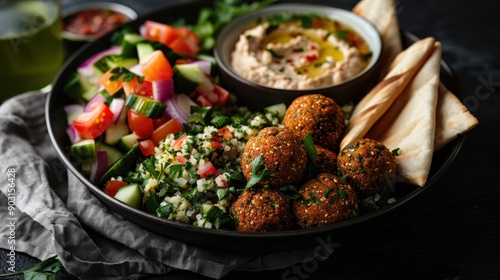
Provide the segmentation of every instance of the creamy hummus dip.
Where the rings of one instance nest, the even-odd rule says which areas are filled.
[[[328,19],[322,19],[321,23],[315,20],[313,26],[303,27],[298,20],[273,26],[268,21],[258,25],[241,34],[232,54],[232,68],[239,75],[246,79],[265,86],[283,89],[309,89],[325,87],[341,83],[355,76],[363,70],[368,63],[371,52],[364,40],[352,30],[341,27],[339,23]]]

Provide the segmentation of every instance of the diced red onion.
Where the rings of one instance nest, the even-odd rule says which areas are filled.
[[[209,75],[211,74],[212,64],[210,61],[206,60],[198,60],[191,62],[191,63],[199,65],[201,71],[207,75]]]
[[[186,123],[191,113],[191,106],[197,106],[191,99],[190,97],[184,94],[178,94],[173,98],[167,101],[167,111],[170,115],[173,119],[174,118],[181,123]]]
[[[108,167],[108,156],[106,151],[97,151],[96,153],[96,157],[93,163],[92,164],[91,169],[90,180],[95,184],[99,183],[98,182],[106,171]]]
[[[113,116],[112,123],[115,124],[117,123],[119,118],[121,114],[125,104],[125,100],[121,98],[114,98],[111,102],[109,106],[110,111],[113,112]]]
[[[155,100],[162,102],[166,102],[167,100],[171,99],[175,96],[174,87],[174,83],[173,79],[169,79],[165,80],[161,80],[153,81],[152,84],[153,96]]]
[[[92,110],[95,106],[95,104],[100,103],[106,103],[106,99],[102,94],[98,93],[85,105],[84,110],[84,112],[87,112]]]
[[[74,144],[82,140],[82,138],[75,128],[72,124],[70,124],[67,129],[66,131],[69,137],[71,143]]]
[[[197,106],[195,102],[188,96],[184,94],[178,94],[176,100],[176,105],[177,105],[179,110],[187,117],[191,114],[191,107],[193,106]]]

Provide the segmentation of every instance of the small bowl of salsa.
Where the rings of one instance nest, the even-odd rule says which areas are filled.
[[[83,42],[89,42],[93,41],[119,26],[137,18],[137,13],[132,9],[126,6],[117,3],[103,2],[98,2],[94,3],[87,3],[76,5],[62,11],[63,17],[63,29],[62,36],[66,41]]]

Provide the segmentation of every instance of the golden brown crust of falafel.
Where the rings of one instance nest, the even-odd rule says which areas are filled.
[[[268,188],[252,188],[243,191],[231,205],[228,212],[235,223],[235,229],[238,231],[264,232],[271,231],[279,231],[291,229],[293,226],[293,220],[291,208],[283,196],[277,190]]]
[[[337,176],[330,173],[320,173],[317,177],[306,182],[299,190],[300,197],[292,202],[292,207],[296,223],[299,228],[309,228],[323,226],[358,216],[359,208],[357,195],[354,189],[345,181]]]
[[[396,159],[394,154],[381,143],[375,140],[366,138],[361,138],[344,147],[339,153],[337,163],[338,170],[342,173],[346,175],[349,182],[356,190],[359,196],[366,197],[381,192],[384,187],[394,184],[397,168]]]
[[[302,139],[310,132],[312,136],[314,143],[334,151],[338,150],[339,144],[345,128],[345,122],[342,110],[333,99],[320,94],[312,94],[299,97],[294,100],[287,109],[283,121],[284,127],[297,135]]]
[[[252,173],[252,161],[258,156],[263,155],[264,161],[266,168],[273,171],[269,179],[261,181],[256,185],[261,186],[268,185],[272,187],[278,187],[291,184],[298,182],[303,178],[308,166],[308,161],[306,152],[302,142],[298,136],[283,128],[279,127],[268,127],[259,131],[258,134],[248,140],[242,155],[242,159],[241,163],[242,171],[247,181],[250,180]]]

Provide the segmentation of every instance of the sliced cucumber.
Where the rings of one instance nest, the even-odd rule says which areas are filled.
[[[120,139],[126,135],[130,134],[130,129],[126,123],[120,123],[119,121],[119,123],[109,126],[107,130],[105,132],[105,139],[104,141],[106,144],[113,145],[117,144]],[[129,150],[128,148],[127,151]]]
[[[110,69],[107,62],[108,56],[104,56],[99,59],[92,65],[94,72],[97,77],[99,77],[103,74]]]
[[[71,153],[81,159],[91,159],[95,158],[96,151],[96,147],[94,139],[85,139],[72,145],[71,146]]]
[[[269,113],[275,115],[280,119],[283,119],[287,108],[286,109],[286,105],[284,103],[281,103],[273,105],[264,108],[264,112],[267,113]]]
[[[111,54],[102,57],[93,64],[94,71],[97,76],[100,76],[106,72],[110,69],[119,67],[123,67],[128,69],[134,65],[138,64],[138,59],[134,57],[126,57],[121,55]]]
[[[142,193],[140,188],[138,184],[130,184],[122,187],[118,190],[114,197],[115,198],[123,202],[132,207],[139,209],[141,205],[142,197]]]
[[[134,168],[137,163],[138,159],[143,155],[138,145],[136,145],[125,154],[109,168],[105,174],[101,178],[99,182],[100,185],[105,185],[106,181],[112,178],[112,177],[116,177],[126,175],[126,173]]]
[[[81,101],[83,91],[84,91],[82,86],[80,80],[79,74],[75,71],[71,76],[67,83],[64,85],[63,89],[66,94],[74,101],[79,102]]]
[[[150,42],[144,42],[144,41],[136,44],[137,54],[139,61],[141,61],[148,57],[150,55],[156,50]]]
[[[144,40],[145,39],[141,36],[137,34],[130,33],[124,35],[121,45],[122,49],[121,55],[124,57],[132,57],[136,58],[137,56],[137,51],[136,47],[137,43],[138,43]]]
[[[147,97],[141,96],[135,94],[131,94],[127,99],[125,105],[129,108],[133,109],[137,113],[153,119],[160,118],[165,114],[166,104],[152,99]]]
[[[189,94],[195,90],[204,80],[203,73],[200,68],[198,64],[178,64],[173,67],[174,88],[176,92]]]
[[[137,64],[138,64],[138,59],[135,57],[127,57],[120,55],[109,55],[106,60],[108,65],[109,69],[120,67],[125,67],[123,68],[129,69],[133,66]]]
[[[120,159],[123,155],[123,153],[119,150],[118,149],[111,146],[107,145],[103,143],[96,143],[96,152],[101,151],[105,151],[107,152],[108,164],[108,168],[111,166]]]
[[[132,134],[128,134],[120,138],[116,144],[120,150],[127,152],[128,151],[132,149],[137,143],[139,139],[139,135],[138,137],[135,133],[130,133]]]

